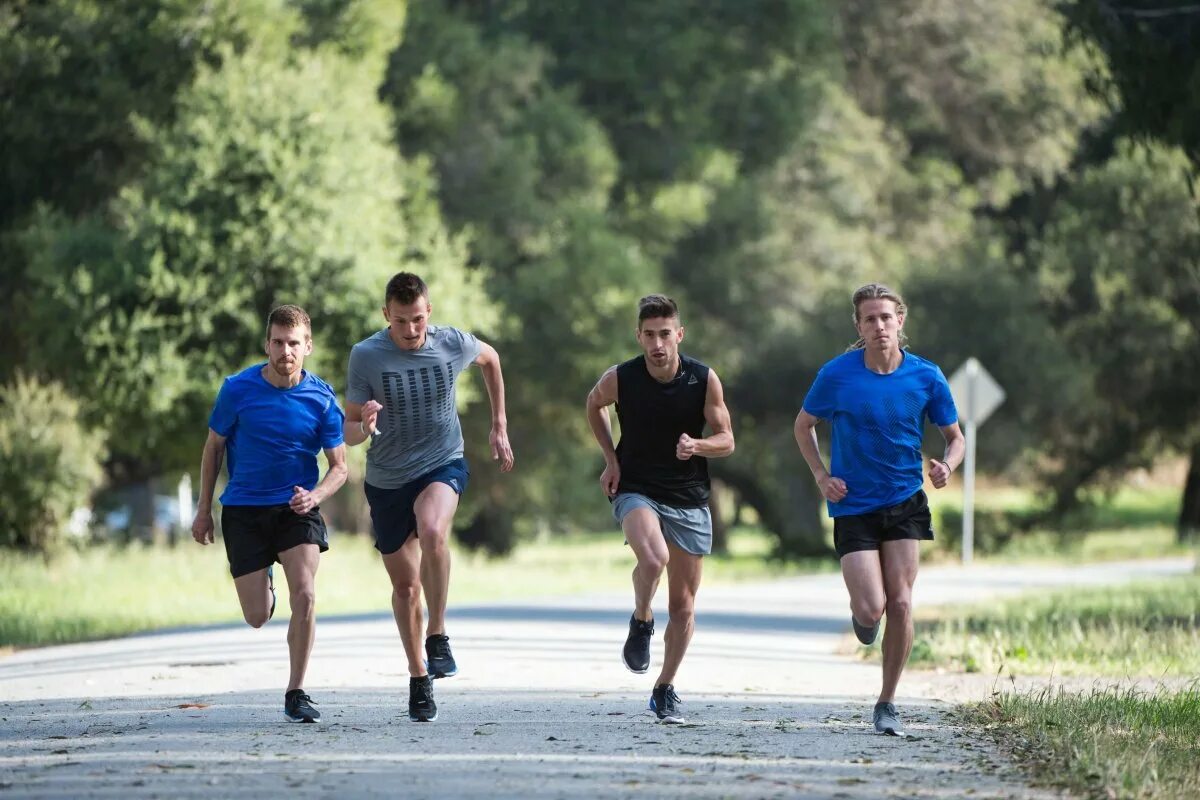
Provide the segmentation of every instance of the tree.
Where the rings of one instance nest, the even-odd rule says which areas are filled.
[[[1200,433],[1195,402],[1200,393],[1200,226],[1185,177],[1190,165],[1183,151],[1160,146],[1140,147],[1126,140],[1111,161],[1085,170],[1068,185],[1033,253],[1041,301],[1073,357],[1088,366],[1089,394],[1062,415],[1069,418],[1049,448],[1058,466],[1052,478],[1060,510],[1077,503],[1079,488],[1138,466],[1146,466],[1165,451],[1185,452],[1192,458],[1179,525],[1180,538],[1193,537],[1200,526]]]
[[[30,360],[87,396],[87,418],[116,434],[111,441],[113,458],[129,477],[146,477],[193,462],[204,432],[201,425],[221,376],[260,353],[267,311],[281,302],[297,302],[312,315],[317,348],[310,363],[314,370],[340,386],[348,347],[379,324],[382,288],[393,272],[408,267],[431,273],[448,306],[466,308],[487,321],[490,307],[466,266],[462,246],[444,231],[430,196],[434,186],[422,165],[402,162],[390,145],[390,119],[355,65],[326,52],[289,54],[268,40],[261,46],[222,50],[219,66],[204,66],[176,100],[176,117],[165,125],[142,119],[136,126],[149,154],[142,176],[126,185],[102,213],[73,219],[60,212],[45,210],[25,235],[33,297],[39,308],[56,310],[40,319]]]

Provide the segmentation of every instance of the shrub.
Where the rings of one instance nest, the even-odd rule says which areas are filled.
[[[64,542],[68,520],[76,509],[85,506],[103,480],[102,461],[105,456],[105,436],[87,429],[80,422],[80,403],[57,384],[47,384],[20,375],[0,389],[0,546],[24,548],[49,553]]]

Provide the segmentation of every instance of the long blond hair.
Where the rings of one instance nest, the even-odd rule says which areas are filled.
[[[853,313],[852,318],[856,327],[859,320],[859,305],[866,300],[881,299],[893,301],[895,303],[897,316],[907,317],[907,307],[900,294],[884,284],[876,283],[870,283],[858,288],[852,295]],[[865,340],[860,337],[847,348],[847,352],[865,348]],[[899,344],[901,349],[907,348],[908,338],[901,328],[899,335]]]

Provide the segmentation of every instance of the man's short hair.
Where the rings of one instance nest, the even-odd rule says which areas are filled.
[[[306,329],[308,338],[311,338],[311,323],[309,315],[298,305],[286,304],[277,307],[271,311],[267,318],[266,335],[269,341],[272,326],[278,326],[289,329],[303,325]]]
[[[638,328],[646,319],[663,318],[674,318],[678,319],[679,315],[677,304],[673,299],[661,294],[651,294],[640,299],[638,306]]]
[[[389,280],[385,292],[385,305],[394,300],[402,305],[410,305],[422,297],[428,298],[428,288],[425,282],[416,274],[405,272],[399,272]]]

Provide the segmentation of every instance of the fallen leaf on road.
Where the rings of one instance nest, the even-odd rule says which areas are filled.
[[[211,706],[211,704],[201,703],[185,703],[174,706],[179,709],[202,709],[207,708]]]

